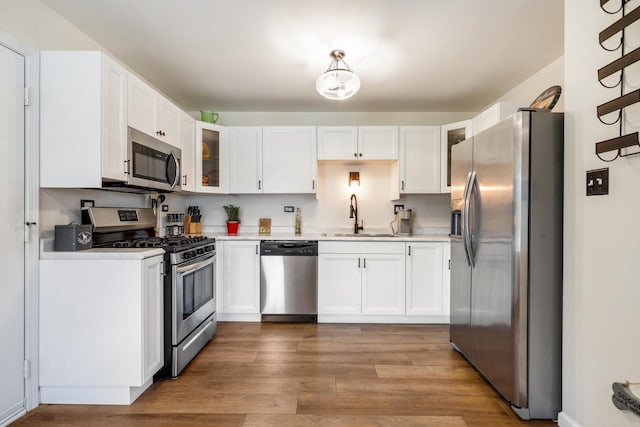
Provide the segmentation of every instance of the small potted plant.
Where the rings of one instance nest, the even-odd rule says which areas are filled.
[[[223,207],[226,213],[227,217],[227,230],[229,235],[237,235],[240,221],[239,217],[239,213],[240,207],[232,205],[225,205]]]

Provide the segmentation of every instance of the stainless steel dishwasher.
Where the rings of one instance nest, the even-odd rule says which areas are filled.
[[[284,241],[268,240],[260,243],[260,261],[261,315],[262,321],[273,322],[317,322],[317,265],[318,241]]]

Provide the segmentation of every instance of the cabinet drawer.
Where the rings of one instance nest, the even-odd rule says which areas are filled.
[[[319,241],[319,253],[333,254],[342,253],[354,253],[373,254],[377,253],[384,254],[404,254],[405,248],[404,242],[373,242],[369,241],[365,242],[343,241]]]

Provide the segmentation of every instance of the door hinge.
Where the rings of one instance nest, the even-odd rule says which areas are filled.
[[[30,104],[30,91],[28,87],[25,87],[24,90],[24,106],[29,106]]]
[[[30,361],[25,359],[23,365],[23,371],[24,377],[25,379],[29,379],[31,375],[30,362]]]

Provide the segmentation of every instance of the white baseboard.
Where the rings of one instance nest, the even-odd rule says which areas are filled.
[[[26,414],[26,412],[23,406],[20,406],[20,408],[14,411],[9,414],[7,413],[3,414],[3,418],[1,419],[0,420],[0,427],[4,427],[7,426],[13,422],[20,418]]]
[[[558,426],[561,427],[582,427],[581,425],[574,420],[568,415],[564,412],[560,412],[558,415]]]

